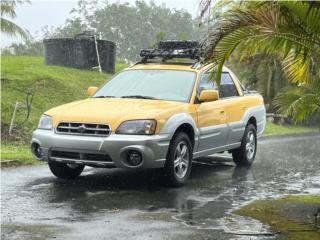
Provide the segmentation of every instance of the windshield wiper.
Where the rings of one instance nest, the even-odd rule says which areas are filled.
[[[92,97],[95,98],[115,98],[115,96],[95,96],[97,97]]]
[[[127,96],[123,96],[120,98],[130,98],[145,99],[155,99],[156,101],[156,98],[154,97],[149,96],[137,95],[129,95]]]

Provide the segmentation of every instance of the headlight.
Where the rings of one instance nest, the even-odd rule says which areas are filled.
[[[151,135],[155,133],[156,127],[156,121],[154,120],[129,120],[131,121],[126,121],[121,124],[116,131],[116,134],[123,134],[142,135]]]
[[[43,114],[40,119],[39,121],[38,128],[41,129],[51,130],[52,128],[52,117],[47,115]]]

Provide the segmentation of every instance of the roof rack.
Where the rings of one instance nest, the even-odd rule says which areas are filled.
[[[171,40],[167,40],[165,41],[160,41],[157,48],[151,49],[142,49],[140,53],[140,55],[142,58],[141,62],[144,63],[148,62],[148,60],[150,60],[158,58],[163,62],[167,61],[169,59],[180,58],[178,59],[186,58],[194,60],[196,60],[193,64],[199,60],[199,42],[197,41],[193,41],[187,40],[189,41]]]

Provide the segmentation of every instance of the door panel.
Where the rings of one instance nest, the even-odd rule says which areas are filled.
[[[233,97],[235,98],[230,98],[222,100],[220,101],[224,102],[225,109],[228,123],[228,128],[229,130],[228,135],[228,139],[226,143],[227,144],[231,144],[241,142],[245,127],[246,123],[242,121],[244,114],[247,108],[245,97]]]
[[[226,111],[228,126],[228,135],[226,143],[227,145],[237,143],[239,143],[241,140],[244,132],[245,124],[242,120],[245,112],[247,108],[245,97],[244,98],[241,91],[239,95],[239,90],[236,85],[234,80],[231,76],[229,72],[224,72],[226,73],[222,73],[221,80],[221,84],[219,87],[220,96]]]
[[[219,100],[216,101],[203,103],[197,105],[198,119],[198,127],[200,132],[200,136],[199,143],[197,151],[202,151],[219,147],[225,145],[227,137],[228,132],[227,123],[227,118],[225,110],[223,106]]]

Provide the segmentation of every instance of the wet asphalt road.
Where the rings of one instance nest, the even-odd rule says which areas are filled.
[[[311,136],[268,138],[260,141],[256,160],[251,168],[235,168],[229,155],[203,158],[193,165],[191,178],[184,188],[170,189],[163,186],[150,171],[131,172],[131,171],[87,168],[78,180],[70,181],[59,180],[52,176],[46,165],[2,170],[1,182],[2,212],[1,219],[2,229],[1,238],[6,239],[141,239],[274,239],[278,236],[266,236],[265,233],[270,233],[268,227],[252,219],[236,216],[231,213],[232,210],[253,199],[275,197],[285,194],[308,193],[320,194],[320,136]]]

